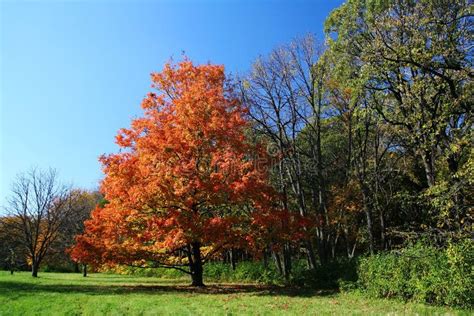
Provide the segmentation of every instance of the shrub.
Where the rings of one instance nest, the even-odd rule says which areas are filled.
[[[349,284],[357,280],[357,261],[354,259],[351,260],[346,258],[337,258],[319,266],[314,270],[309,270],[306,268],[306,264],[304,260],[300,260],[295,266],[294,264],[292,281],[295,285],[323,289],[339,289],[342,283],[346,289],[353,286]]]
[[[449,290],[445,299],[446,304],[450,305],[469,306],[474,306],[474,300],[474,241],[471,239],[465,239],[463,242],[449,245],[446,252],[450,271],[449,286]]]
[[[243,261],[237,264],[235,270],[232,270],[231,265],[220,262],[209,262],[204,267],[204,277],[207,282],[254,282],[268,284],[279,284],[283,282],[276,268],[273,264],[269,264],[266,268],[262,262]],[[185,278],[188,276],[183,272],[175,269],[155,268],[139,268],[124,266],[117,266],[113,268],[107,268],[106,272],[130,275],[141,276],[164,278],[174,279],[179,278]]]
[[[292,261],[292,271],[290,283],[294,285],[306,287],[312,287],[320,289],[337,289],[342,283],[345,289],[353,287],[353,283],[357,278],[357,264],[356,260],[338,259],[320,266],[314,270],[308,270],[306,261],[302,259]],[[209,262],[204,267],[204,277],[206,282],[243,282],[269,284],[283,284],[287,281],[279,274],[275,264],[271,261],[266,267],[263,262],[255,261],[244,261],[236,264],[236,269],[232,270],[231,265],[220,262]],[[113,268],[108,268],[106,272],[152,277],[177,279],[175,278],[187,278],[186,274],[180,271],[172,269],[156,268],[137,268],[125,266],[118,266]]]
[[[206,280],[217,282],[252,282],[268,284],[278,284],[282,282],[282,278],[278,273],[275,266],[272,264],[267,265],[267,267],[261,262],[244,261],[237,264],[235,270],[232,270],[231,265],[218,262],[212,262],[207,264],[204,268],[204,276]]]
[[[474,294],[472,284],[474,284],[474,244],[472,240],[468,239],[461,242],[451,244],[445,249],[438,249],[432,246],[420,243],[407,247],[401,251],[384,253],[362,258],[358,269],[359,279],[359,284],[363,290],[371,296],[378,297],[396,297],[406,300],[442,305],[461,306],[472,306]]]
[[[126,275],[130,275],[148,277],[166,278],[173,279],[184,277],[187,275],[185,273],[178,270],[173,269],[161,268],[146,268],[134,267],[123,265],[118,265],[113,267],[103,267],[98,271],[105,273],[110,273]]]
[[[65,264],[61,265],[55,264],[57,265],[45,264],[47,265],[40,266],[40,271],[43,272],[52,272],[67,273],[74,272],[74,268],[73,265],[67,265]]]

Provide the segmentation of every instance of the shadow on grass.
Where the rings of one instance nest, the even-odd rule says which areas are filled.
[[[172,284],[160,285],[137,284],[137,285],[126,284],[120,285],[101,285],[79,284],[35,284],[22,282],[8,281],[0,282],[0,296],[14,299],[23,295],[43,293],[81,293],[91,295],[116,295],[139,294],[147,294],[154,295],[167,293],[184,294],[238,294],[249,293],[254,295],[271,296],[309,297],[314,296],[333,296],[337,291],[315,290],[292,287],[287,287],[247,284],[212,284],[205,287],[196,287],[185,285],[176,285]]]
[[[179,284],[186,283],[187,279],[172,279],[149,277],[140,277],[138,278],[130,276],[116,275],[109,274],[105,275],[96,274],[92,274],[87,277],[79,277],[79,279],[75,278],[77,275],[70,274],[75,277],[73,279],[67,278],[62,278],[63,274],[57,277],[53,275],[44,273],[39,275],[38,280],[42,280],[43,279],[49,282],[80,282],[81,284],[88,283],[95,283],[96,286],[98,282],[99,283],[104,283],[104,285],[123,284],[127,285],[138,284],[136,285],[151,284],[156,285],[157,283],[164,284]],[[0,287],[1,289],[1,282]]]

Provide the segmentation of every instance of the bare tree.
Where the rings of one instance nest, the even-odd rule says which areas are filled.
[[[58,236],[58,232],[61,227],[68,217],[72,209],[70,189],[58,182],[57,173],[54,169],[44,170],[33,169],[26,173],[19,175],[13,185],[11,195],[8,201],[9,206],[8,210],[9,216],[16,219],[9,222],[8,228],[14,232],[19,234],[21,243],[26,249],[31,261],[32,271],[32,276],[37,277],[40,264],[49,250],[52,244]]]
[[[242,83],[242,99],[249,106],[251,118],[256,122],[256,129],[272,142],[281,159],[276,167],[277,181],[279,189],[283,196],[283,207],[288,208],[290,204],[294,204],[300,215],[306,216],[311,213],[317,215],[323,223],[322,227],[318,229],[318,248],[321,260],[325,260],[326,222],[327,216],[325,186],[321,153],[321,119],[323,115],[324,98],[323,83],[325,69],[318,64],[323,48],[322,44],[317,44],[312,36],[308,36],[295,40],[291,44],[276,49],[266,58],[259,58],[253,66],[253,71]],[[313,269],[316,265],[315,251],[311,240],[307,239],[304,246],[307,252],[309,266]],[[304,175],[309,173],[313,175],[310,180],[313,184],[309,191],[304,184]],[[312,197],[312,202],[308,201],[309,192]],[[301,146],[306,141],[310,146]]]

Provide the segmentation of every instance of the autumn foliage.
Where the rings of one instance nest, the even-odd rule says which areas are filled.
[[[100,188],[108,202],[105,206],[96,208],[86,226],[86,232],[77,238],[77,244],[72,251],[72,257],[77,261],[100,264],[123,264],[163,266],[185,270],[191,274],[194,285],[202,285],[202,265],[220,251],[233,247],[258,249],[262,243],[277,245],[280,240],[297,238],[298,225],[303,222],[279,208],[278,198],[268,183],[268,159],[262,145],[248,142],[245,136],[249,126],[246,116],[246,110],[234,95],[231,84],[226,78],[223,66],[206,64],[197,66],[186,59],[176,65],[166,64],[162,72],[151,74],[153,86],[159,93],[149,93],[142,102],[143,117],[132,120],[130,129],[120,129],[115,142],[123,149],[118,153],[100,157],[105,175]]]

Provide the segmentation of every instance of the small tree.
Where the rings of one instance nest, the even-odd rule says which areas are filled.
[[[52,245],[58,236],[58,231],[69,215],[71,208],[69,189],[65,186],[59,184],[56,171],[52,169],[45,171],[33,169],[27,173],[19,175],[12,187],[12,193],[9,199],[9,217],[13,219],[6,222],[5,228],[12,232],[15,236],[19,236],[21,244],[26,248],[32,268],[32,276],[37,277],[39,268],[42,261]]]

